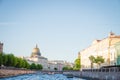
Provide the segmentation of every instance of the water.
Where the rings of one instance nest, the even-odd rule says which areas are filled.
[[[1,80],[84,80],[86,79],[77,78],[73,77],[75,78],[68,78],[65,76],[61,74],[55,74],[51,75],[45,74],[26,74],[28,75],[23,75],[19,76],[6,78],[0,79]]]

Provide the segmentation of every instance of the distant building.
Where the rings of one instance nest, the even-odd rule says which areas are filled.
[[[41,55],[40,51],[37,45],[36,46],[32,51],[31,57],[26,57],[25,59],[29,62],[27,63],[33,64],[31,63],[40,64],[43,66],[43,70],[48,70],[48,62],[47,58],[46,58],[42,56]]]
[[[90,57],[91,55],[96,57],[98,56],[102,56],[105,60],[106,61],[102,64],[101,65],[101,66],[116,65],[120,64],[120,35],[116,35],[112,32],[111,31],[108,37],[101,40],[94,40],[92,44],[88,47],[84,49],[81,51],[80,50],[81,61],[82,69],[86,68],[90,68],[91,67],[91,63],[89,59],[89,55]],[[97,65],[92,66],[95,68],[97,68]]]
[[[61,60],[50,60],[52,61],[48,61],[48,64],[49,70],[54,70],[54,68],[57,68],[58,71],[61,71],[63,68],[64,67],[66,66],[73,67],[74,64],[72,63]]]
[[[64,61],[62,60],[52,60],[48,62],[49,64],[49,66],[48,66],[50,70],[54,70],[54,68],[57,68],[58,71],[61,71],[62,69],[65,65],[64,66]]]
[[[63,67],[67,65],[67,66],[71,66],[72,64],[62,60],[54,60],[48,61],[48,59],[42,56],[41,55],[40,49],[39,49],[37,45],[36,46],[32,51],[32,53],[30,57],[22,57],[27,60],[29,64],[35,63],[36,64],[41,64],[43,66],[43,70],[53,70],[51,71],[55,70],[55,68],[59,71],[61,71]]]
[[[3,51],[3,43],[0,42],[0,53],[4,52]]]

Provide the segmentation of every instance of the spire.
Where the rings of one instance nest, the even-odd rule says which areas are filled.
[[[38,48],[37,44],[36,43],[36,48]]]
[[[110,30],[109,36],[111,36],[116,35],[111,31]]]

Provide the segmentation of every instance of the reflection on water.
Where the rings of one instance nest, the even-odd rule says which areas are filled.
[[[13,77],[1,79],[0,80],[84,80],[86,79],[74,78],[68,78],[65,76],[61,74],[55,74],[51,75],[45,74],[27,74],[29,75],[24,75]]]

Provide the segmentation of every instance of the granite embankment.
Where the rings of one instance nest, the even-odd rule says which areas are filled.
[[[16,69],[0,69],[0,78],[8,77],[13,76],[21,75],[26,74],[31,74],[37,72],[35,71],[28,70]]]

